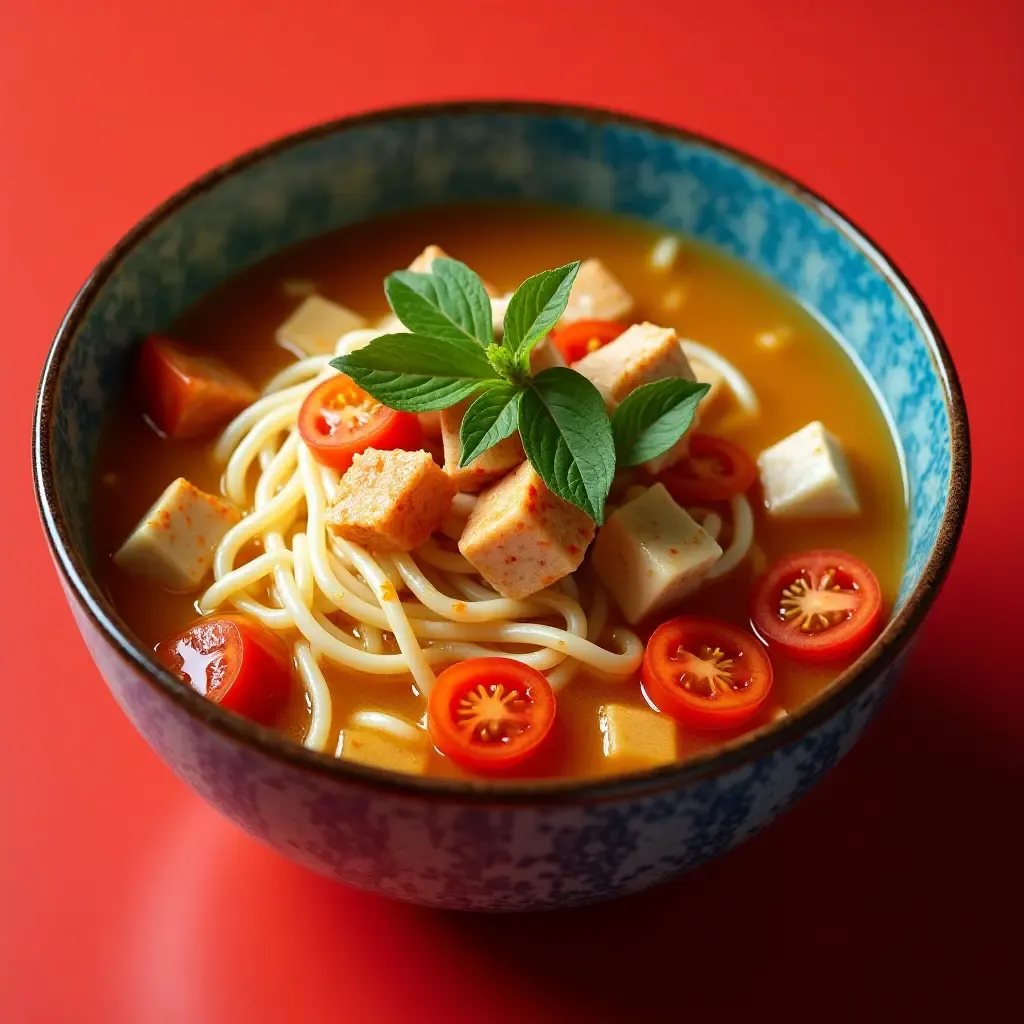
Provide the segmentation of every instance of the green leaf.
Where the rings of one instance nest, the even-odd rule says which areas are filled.
[[[421,274],[406,270],[397,271],[386,278],[384,285],[389,304],[400,321],[414,333],[429,337],[450,340],[470,339],[482,346],[489,346],[494,339],[490,300],[478,275],[462,263],[446,258],[438,258],[433,261],[430,274]]]
[[[459,468],[464,468],[471,462],[489,449],[515,432],[518,422],[519,406],[522,388],[513,384],[501,383],[492,386],[471,404],[465,414],[460,427],[460,441],[461,453]]]
[[[562,366],[542,371],[522,393],[519,411],[519,430],[527,456],[549,489],[586,512],[600,525],[603,521],[605,503],[615,471],[615,451],[611,428],[602,397],[592,383],[580,373]]]
[[[421,412],[447,408],[468,397],[496,378],[482,348],[474,341],[464,338],[433,338],[405,333],[379,336],[363,348],[331,360],[331,365],[354,380],[361,388],[384,405],[400,411]]]
[[[665,453],[675,444],[691,425],[699,402],[709,390],[710,385],[677,378],[668,378],[638,387],[627,396],[614,411],[611,424],[619,468],[638,465]]]
[[[509,302],[504,319],[503,346],[513,354],[524,369],[528,369],[529,353],[537,342],[549,332],[564,312],[580,263],[577,261],[556,269],[543,272],[527,279],[515,292]]]

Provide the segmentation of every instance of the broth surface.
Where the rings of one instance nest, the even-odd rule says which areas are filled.
[[[895,599],[905,557],[907,516],[904,481],[897,452],[884,417],[869,388],[837,342],[802,307],[734,261],[685,239],[671,270],[653,271],[646,258],[662,233],[644,224],[555,209],[513,205],[475,205],[427,210],[345,228],[277,255],[210,293],[165,333],[218,356],[258,386],[295,358],[275,343],[275,330],[300,303],[302,282],[372,320],[388,312],[381,281],[390,272],[405,265],[429,243],[436,243],[503,290],[511,290],[533,273],[578,259],[599,256],[636,300],[635,320],[648,319],[719,351],[746,375],[761,401],[761,414],[754,422],[738,423],[728,397],[701,413],[700,429],[733,440],[753,455],[817,418],[842,441],[859,491],[863,514],[847,520],[773,520],[764,513],[758,484],[751,493],[757,546],[769,563],[785,554],[813,548],[841,548],[866,561],[880,580],[887,609]],[[141,642],[150,646],[196,619],[195,595],[173,595],[118,571],[110,557],[172,478],[183,475],[203,490],[220,493],[220,471],[211,458],[212,441],[174,442],[161,439],[144,422],[128,396],[111,413],[98,461],[94,521],[96,576]],[[504,777],[588,777],[608,772],[597,718],[602,703],[643,703],[637,677],[611,682],[588,675],[585,669],[560,693],[554,734],[534,757]],[[417,722],[426,708],[407,680],[357,675],[322,661],[333,699],[332,750],[340,727],[358,710],[383,710]],[[758,567],[756,554],[650,625],[684,612],[714,615],[749,629],[748,603]],[[792,712],[827,687],[842,668],[802,665],[772,652],[776,683],[765,706],[743,732],[751,731],[784,711]],[[693,732],[679,725],[679,754],[682,759],[717,745],[736,734]],[[309,717],[304,697],[297,695],[280,728],[300,741]],[[447,775],[463,772],[434,751],[428,772]],[[755,340],[772,334],[780,342],[774,349]]]

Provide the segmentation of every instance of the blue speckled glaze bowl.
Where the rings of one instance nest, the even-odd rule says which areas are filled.
[[[43,522],[67,595],[86,642],[120,706],[161,757],[205,798],[249,832],[286,855],[341,881],[389,896],[453,909],[530,909],[578,904],[639,890],[689,869],[743,841],[799,799],[854,743],[885,697],[953,556],[966,509],[970,464],[966,411],[949,355],[926,311],[902,276],[864,235],[813,193],[746,156],[676,129],[592,110],[498,102],[401,109],[324,125],[266,146],[212,172],[165,203],[119,243],[84,286],[62,324],[43,373],[35,419],[34,474]],[[141,334],[164,326],[204,293],[241,269],[287,246],[357,220],[454,199],[531,199],[631,215],[716,245],[777,282],[841,337],[884,403],[904,456],[911,502],[909,553],[897,605],[883,636],[827,691],[801,712],[713,754],[639,775],[603,781],[494,784],[397,776],[312,753],[203,699],[167,673],[133,637],[90,573],[90,478],[105,410],[121,387],[132,346]]]

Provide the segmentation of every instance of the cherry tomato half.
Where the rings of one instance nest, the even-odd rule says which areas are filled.
[[[618,322],[605,320],[579,320],[553,332],[550,338],[567,363],[571,364],[614,340],[626,330],[627,325]]]
[[[287,702],[293,682],[290,655],[287,647],[275,633],[243,615],[224,615],[200,620],[187,629],[162,641],[155,650],[160,661],[196,691],[210,700],[265,725],[275,724]]]
[[[509,658],[495,657],[471,659],[448,668],[439,675],[428,702],[428,725],[431,738],[437,749],[459,764],[474,771],[500,771],[516,765],[532,754],[550,733],[555,717],[555,698],[545,677],[535,669]]]
[[[772,666],[763,646],[752,634],[717,619],[700,616],[683,616],[664,623],[655,630],[646,646],[641,675],[644,688],[659,710],[696,729],[711,730],[735,728],[754,716],[769,694],[773,680]]]
[[[756,479],[757,471],[754,461],[744,450],[727,440],[707,434],[694,433],[690,436],[687,455],[657,475],[659,480],[679,504],[686,505],[703,502],[726,500],[749,489]]]
[[[795,658],[817,660],[850,657],[867,647],[880,628],[882,613],[881,589],[877,578],[867,565],[845,552],[818,550],[788,556],[775,563],[759,581],[753,597],[751,619],[755,628],[770,645]]]
[[[342,472],[348,469],[354,456],[371,447],[382,450],[396,449],[417,450],[422,446],[423,432],[416,414],[388,409],[360,389],[349,377],[340,374],[329,378],[314,388],[306,398],[299,412],[298,423],[300,434],[316,460],[322,464]]]

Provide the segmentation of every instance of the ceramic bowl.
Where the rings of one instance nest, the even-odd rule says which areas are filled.
[[[632,892],[686,871],[743,841],[799,799],[853,744],[884,700],[953,556],[968,500],[969,450],[964,404],[950,357],[927,311],[897,269],[860,231],[812,192],[747,156],[678,129],[593,110],[498,102],[400,109],[325,124],[250,152],[193,183],[143,220],[106,257],[77,296],[58,332],[42,376],[34,428],[34,475],[43,523],[71,608],[100,671],[124,712],[156,752],[202,796],[248,832],[293,859],[345,883],[385,895],[453,909],[530,909],[577,904]],[[120,390],[133,346],[141,334],[163,327],[204,293],[248,265],[297,242],[352,222],[415,207],[471,199],[525,199],[627,214],[715,245],[775,281],[832,329],[873,386],[898,437],[910,489],[910,539],[902,584],[892,619],[876,643],[830,688],[802,711],[712,755],[619,780],[506,784],[398,777],[308,751],[203,699],[163,670],[112,607],[90,571],[91,472],[105,412]]]

